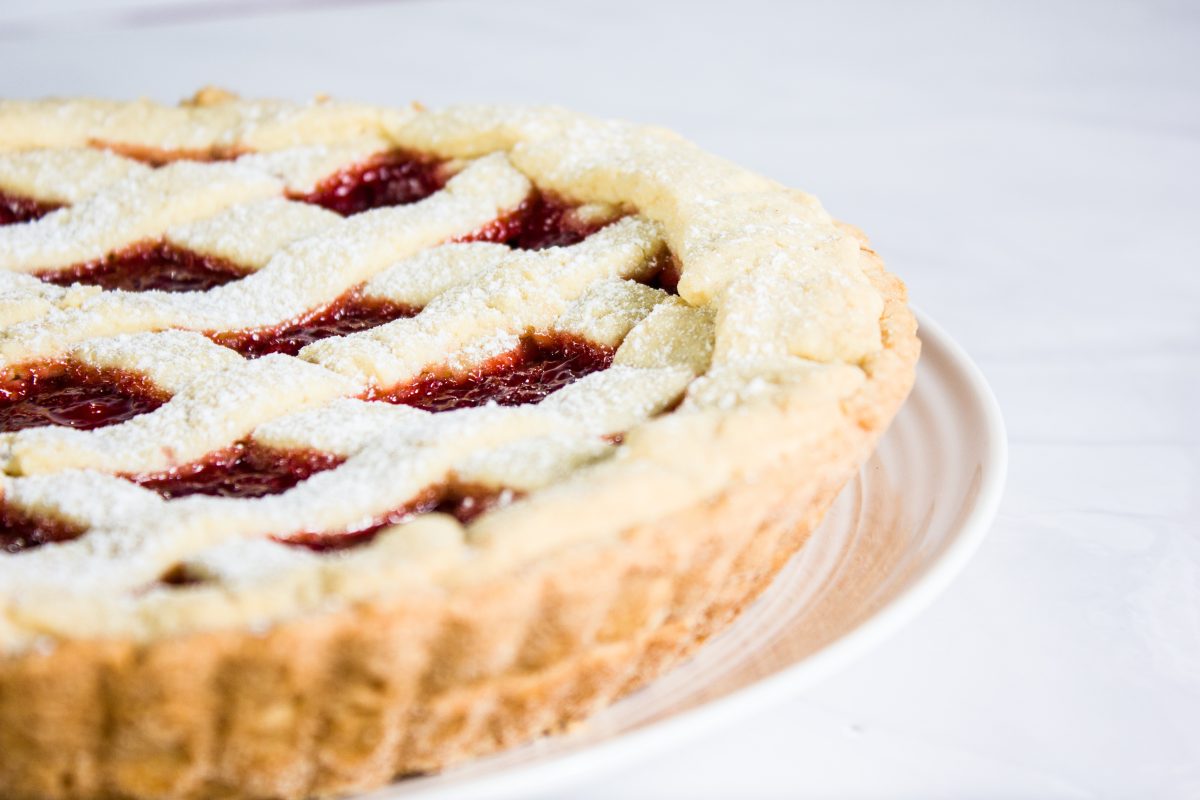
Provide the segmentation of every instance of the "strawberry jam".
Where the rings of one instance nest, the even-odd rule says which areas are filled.
[[[5,225],[35,220],[60,207],[58,204],[42,202],[27,198],[0,192],[0,225]]]
[[[134,291],[156,290],[170,292],[202,291],[244,277],[247,271],[222,259],[203,255],[165,243],[150,242],[132,246],[99,260],[67,269],[41,273],[38,277],[47,282],[65,286],[77,283],[111,289]]]
[[[654,258],[652,277],[645,283],[651,287],[660,289],[672,295],[678,295],[678,286],[681,275],[679,262],[669,250],[665,248]]]
[[[381,300],[363,298],[353,291],[331,304],[290,323],[274,328],[209,333],[209,337],[215,342],[235,350],[250,359],[273,353],[296,354],[305,346],[315,341],[334,336],[340,336],[375,327],[400,318],[412,316],[419,310],[408,306]]]
[[[558,246],[568,246],[580,242],[614,220],[605,220],[601,222],[582,222],[570,213],[576,206],[537,191],[511,213],[490,223],[479,230],[460,239],[459,241],[482,241],[502,243],[514,249],[537,250]]]
[[[338,172],[321,182],[311,193],[294,196],[297,200],[321,206],[345,217],[376,208],[409,204],[425,198],[443,187],[448,175],[442,164],[433,159],[397,151],[377,156],[363,163]]]
[[[48,517],[31,515],[3,503],[0,507],[0,552],[13,553],[38,547],[46,543],[65,541],[75,538],[83,532],[81,528],[66,521]]]
[[[35,427],[53,425],[89,430],[119,423],[157,408],[168,399],[166,394],[141,377],[117,371],[97,370],[75,364],[45,363],[22,368],[20,377],[9,377],[0,384],[0,431],[9,432]]]
[[[612,363],[613,351],[573,337],[528,337],[514,350],[496,357],[466,374],[427,373],[408,383],[371,397],[388,402],[407,405],[435,412],[480,406],[490,402],[505,406],[534,403],[586,375],[606,368]]]
[[[444,187],[449,174],[443,163],[426,156],[397,151],[375,157],[362,164],[338,172],[321,182],[313,192],[292,198],[318,205],[347,217],[376,208],[409,204],[425,198]],[[459,240],[501,242],[515,248],[532,250],[575,244],[610,222],[583,223],[570,214],[574,205],[536,191],[518,209]]]
[[[196,494],[225,497],[250,498],[282,493],[314,474],[335,467],[343,461],[341,457],[326,453],[306,451],[281,451],[247,442],[241,442],[197,461],[165,472],[130,476],[129,479],[169,499]]]
[[[434,512],[450,514],[464,524],[492,508],[509,502],[516,497],[515,492],[474,486],[441,486],[427,489],[405,504],[358,527],[335,532],[302,532],[276,537],[276,541],[321,552],[346,549],[369,543],[383,529],[409,520],[422,514]]]

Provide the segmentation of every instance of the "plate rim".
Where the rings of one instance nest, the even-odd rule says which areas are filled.
[[[395,800],[439,800],[443,798],[491,800],[547,794],[623,764],[637,763],[668,749],[677,748],[715,728],[748,716],[772,703],[790,699],[845,668],[892,636],[926,609],[962,571],[986,538],[997,513],[1007,478],[1008,438],[999,404],[981,369],[962,346],[926,313],[913,306],[923,346],[934,345],[943,350],[952,371],[962,379],[984,424],[981,433],[982,477],[973,503],[947,544],[920,576],[849,631],[805,658],[723,696],[586,747],[475,778],[416,787],[395,795]],[[402,783],[359,796],[363,800],[388,800],[390,790],[402,788]]]

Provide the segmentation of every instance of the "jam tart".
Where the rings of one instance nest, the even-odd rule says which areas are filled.
[[[885,271],[859,231],[832,219],[814,198],[726,162],[661,129],[596,119],[555,108],[462,107],[445,110],[246,100],[209,88],[179,106],[89,99],[0,102],[0,793],[3,798],[298,798],[344,794],[511,746],[572,724],[649,681],[731,622],[807,538],[910,391],[919,345],[902,283]]]

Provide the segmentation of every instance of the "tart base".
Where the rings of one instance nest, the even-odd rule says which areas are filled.
[[[261,632],[218,631],[156,641],[69,641],[0,660],[0,795],[8,800],[252,798],[331,796],[378,787],[398,775],[432,771],[568,727],[658,676],[732,621],[803,544],[843,486],[866,457],[910,390],[919,346],[900,280],[886,273],[864,243],[864,265],[886,299],[883,326],[885,350],[864,366],[870,378],[858,393],[843,401],[840,422],[819,443],[762,468],[708,501],[606,541],[573,546],[518,570],[450,591],[423,590],[384,601],[294,619]]]

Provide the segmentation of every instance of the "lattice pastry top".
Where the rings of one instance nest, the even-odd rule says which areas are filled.
[[[181,106],[70,100],[0,103],[0,439],[0,647],[21,650],[44,636],[156,636],[228,625],[262,625],[292,615],[418,585],[456,585],[702,501],[782,451],[816,439],[889,355],[881,338],[884,305],[857,234],[834,223],[814,199],[724,162],[663,130],[592,119],[556,109],[460,108],[443,111],[244,101],[210,90]]]

